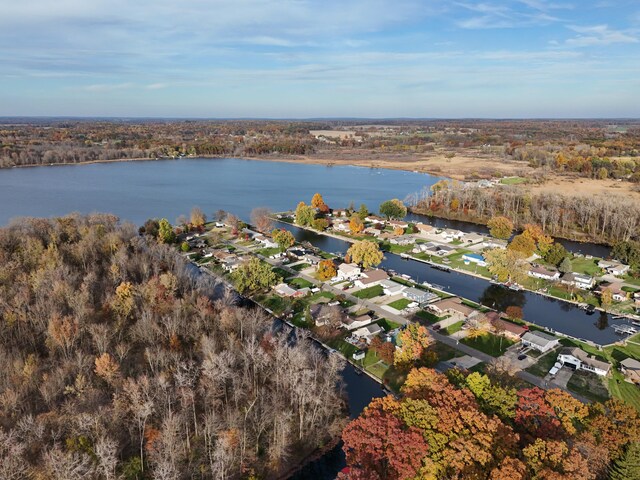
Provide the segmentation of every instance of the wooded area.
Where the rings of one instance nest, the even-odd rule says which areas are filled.
[[[0,411],[0,479],[144,479],[225,479],[275,476],[339,434],[343,415],[338,389],[340,365],[337,355],[326,357],[304,338],[292,339],[272,329],[272,320],[258,310],[234,307],[227,296],[212,302],[211,297],[220,287],[208,276],[192,277],[193,271],[173,248],[139,235],[133,225],[121,224],[111,214],[44,219],[22,219],[0,230]]]

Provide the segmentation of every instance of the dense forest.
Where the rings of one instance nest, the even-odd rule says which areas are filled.
[[[206,275],[196,277],[174,249],[138,234],[133,225],[120,224],[114,215],[98,215],[44,219],[22,219],[0,230],[0,425],[0,477],[4,479],[195,479],[274,478],[338,435],[344,423],[339,388],[340,363],[335,355],[326,358],[303,337],[296,340],[273,330],[271,321],[258,310],[235,307],[227,295],[211,300],[220,287]]]
[[[441,181],[430,188],[413,196],[411,202],[415,212],[485,224],[492,217],[498,215],[505,216],[511,219],[517,227],[521,228],[528,223],[540,224],[544,232],[557,237],[612,243],[638,238],[640,234],[640,203],[621,195],[614,195],[581,197],[547,193],[533,194],[516,186],[502,186],[494,188],[488,188],[457,182]]]
[[[510,375],[494,370],[487,375],[478,373],[467,374],[455,369],[448,371],[446,376],[428,368],[418,368],[410,372],[402,389],[403,396],[398,399],[392,396],[373,400],[360,416],[346,427],[343,434],[344,446],[349,468],[341,477],[351,480],[415,479],[444,480],[605,480],[628,480],[640,477],[640,419],[635,409],[617,400],[585,405],[559,389],[545,390],[518,386]]]

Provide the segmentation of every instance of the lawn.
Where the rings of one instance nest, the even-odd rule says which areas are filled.
[[[401,325],[395,322],[390,321],[390,320],[384,318],[382,319],[377,321],[376,323],[387,332],[388,332],[395,329],[400,327]]]
[[[385,363],[381,362],[381,363],[374,364],[368,367],[366,367],[366,370],[375,376],[382,380],[383,380],[385,374],[389,368]]]
[[[347,359],[352,360],[352,355],[359,349],[351,344],[338,337],[339,338],[334,338],[327,341],[326,344],[338,351],[342,353]]]
[[[317,292],[306,298],[305,300],[308,304],[312,304],[317,303],[320,298],[326,298],[331,301],[335,298],[334,294],[330,292],[326,292],[320,291],[322,292]]]
[[[606,401],[609,397],[609,392],[601,377],[593,373],[580,370],[574,373],[569,380],[567,386],[570,390],[590,399],[596,401]]]
[[[383,383],[388,386],[391,390],[395,392],[399,392],[401,387],[404,383],[406,379],[406,371],[396,369],[396,367],[392,365],[386,371],[383,376]]]
[[[513,177],[503,178],[500,181],[501,184],[506,185],[515,185],[527,183],[529,181],[525,178],[515,176],[517,177]]]
[[[280,249],[278,247],[275,247],[271,248],[265,248],[257,251],[257,253],[266,257],[269,257],[278,253],[280,253]]]
[[[400,311],[404,309],[411,303],[412,303],[411,300],[405,298],[401,298],[390,303],[387,305],[395,309]]]
[[[500,357],[509,347],[515,343],[515,342],[501,336],[497,336],[490,333],[486,333],[482,335],[474,338],[464,338],[459,341],[470,347],[485,353],[494,357]]]
[[[271,310],[278,315],[282,313],[286,310],[289,305],[289,301],[283,298],[276,295],[272,295],[263,299],[257,298],[256,300],[261,301],[262,305]]]
[[[288,271],[278,267],[274,267],[273,266],[272,271],[282,278],[285,279],[292,275]]]
[[[395,254],[406,253],[413,249],[415,245],[404,245],[390,244],[389,247],[388,251]]]
[[[625,381],[623,375],[619,372],[615,371],[612,378],[609,380],[608,385],[611,396],[621,399],[634,407],[638,410],[640,410],[640,387]]]
[[[311,266],[310,264],[306,263],[303,263],[290,267],[294,270],[298,271],[298,272],[303,270]]]
[[[444,335],[451,335],[461,330],[461,329],[465,322],[462,320],[460,321],[455,323],[441,330],[438,332]]]
[[[558,353],[557,349],[549,352],[538,358],[537,362],[525,370],[528,372],[536,376],[543,378],[546,376],[551,368],[555,363],[557,359]]]
[[[592,276],[598,275],[602,272],[601,268],[597,266],[598,259],[587,259],[584,257],[575,257],[571,259],[572,269],[574,273],[580,273]]]
[[[353,295],[358,298],[363,299],[370,299],[374,298],[383,294],[383,287],[380,285],[374,285],[376,286],[369,287],[356,292]]]
[[[438,361],[446,361],[460,355],[458,351],[451,347],[443,343],[437,341],[427,349],[436,353]]]
[[[436,315],[425,310],[419,310],[415,315],[415,316],[429,324],[432,324],[437,322],[443,319],[444,318],[439,317]]]
[[[302,278],[297,277],[292,279],[289,283],[289,285],[297,287],[298,289],[305,288],[311,288],[315,285],[314,284]]]

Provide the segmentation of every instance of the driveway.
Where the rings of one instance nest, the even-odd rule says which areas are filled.
[[[518,343],[509,348],[503,355],[503,357],[509,360],[511,364],[518,368],[519,370],[523,370],[531,366],[536,363],[538,359],[527,355],[525,359],[519,361],[517,357],[523,353],[521,350],[522,345]]]
[[[545,377],[545,381],[546,381],[552,386],[556,386],[562,389],[567,390],[567,384],[570,379],[575,371],[568,367],[562,367],[554,376],[548,375]]]

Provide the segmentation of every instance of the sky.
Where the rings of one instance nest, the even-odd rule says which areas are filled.
[[[104,116],[113,117],[290,118],[348,117],[387,118],[519,118],[640,117],[640,0],[516,0],[512,1],[368,0],[0,0],[0,116]]]

